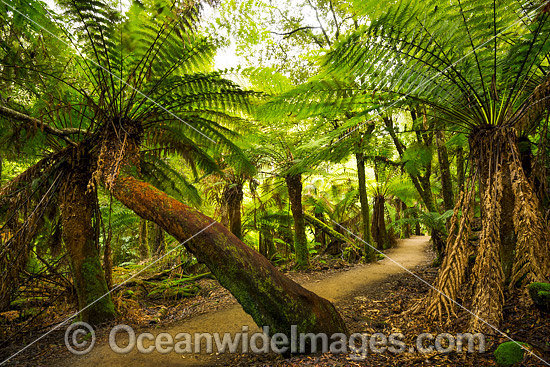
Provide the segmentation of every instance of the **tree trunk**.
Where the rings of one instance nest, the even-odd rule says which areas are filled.
[[[482,226],[479,244],[475,249],[474,265],[472,269],[469,254],[464,245],[468,240],[471,229],[473,215],[463,214],[458,227],[455,217],[453,232],[448,238],[449,249],[435,283],[436,292],[430,291],[427,304],[423,306],[428,315],[434,314],[441,318],[444,312],[450,316],[454,314],[455,305],[453,300],[457,300],[465,286],[473,288],[470,299],[462,299],[462,302],[470,302],[472,313],[478,317],[470,320],[470,331],[493,332],[484,322],[497,326],[502,320],[506,290],[535,281],[544,281],[550,274],[547,258],[549,232],[537,198],[521,164],[517,143],[516,132],[512,128],[490,125],[477,127],[469,136],[470,150],[478,171],[481,192]],[[462,200],[460,208],[464,214],[470,212],[470,204],[475,192],[474,182],[468,186],[467,200]],[[447,298],[441,296],[442,291]]]
[[[228,227],[232,233],[240,239],[242,238],[241,208],[243,197],[243,187],[242,183],[238,182],[239,183],[231,183],[227,185],[224,191],[223,195],[224,201],[227,207]]]
[[[384,204],[385,200],[383,195],[376,195],[375,198],[373,210],[373,216],[372,233],[373,239],[378,249],[381,250],[385,249],[389,244],[388,236],[385,224],[384,208]]]
[[[100,262],[97,237],[97,233],[92,224],[93,215],[97,205],[95,190],[88,190],[87,185],[91,176],[84,172],[79,171],[79,167],[73,167],[72,173],[63,188],[61,196],[62,203],[60,207],[63,229],[63,238],[70,260],[74,286],[77,294],[78,306],[81,311],[80,316],[81,320],[96,325],[114,318],[116,314],[110,294],[107,294],[108,290],[103,269]]]
[[[314,232],[315,242],[319,243],[320,249],[324,250],[326,247],[326,239],[324,231],[323,231],[319,228],[315,226],[314,227]],[[324,222],[324,217],[322,212],[317,212],[317,210],[314,214],[314,217],[321,222]]]
[[[411,227],[410,223],[407,223],[402,226],[401,231],[402,238],[409,238],[411,235]],[[407,209],[408,209],[406,203],[400,200],[400,205],[402,216],[404,219],[408,219],[410,216]]]
[[[465,177],[464,166],[464,149],[460,147],[457,150],[456,166],[457,170],[457,196],[464,188]]]
[[[300,267],[304,268],[309,266],[307,239],[305,231],[305,223],[302,206],[302,188],[301,175],[287,175],[285,178],[287,184],[292,214],[294,221],[294,243],[297,265]]]
[[[150,233],[152,234],[151,239],[151,249],[153,254],[158,255],[165,253],[165,241],[164,230],[154,222],[149,222],[150,226]]]
[[[273,233],[269,227],[262,223],[260,228],[259,235],[259,252],[270,261],[275,255],[276,251],[273,239]]]
[[[258,252],[265,257],[268,258],[266,242],[264,239],[265,235],[263,231],[261,229],[259,232],[259,239]]]
[[[105,277],[106,284],[109,291],[112,287],[112,248],[111,244],[112,240],[112,231],[110,226],[105,243],[104,248],[103,265]]]
[[[502,192],[501,209],[502,213],[500,223],[499,233],[501,244],[501,252],[500,254],[504,277],[506,283],[508,283],[512,274],[512,269],[514,262],[515,250],[517,239],[514,224],[513,216],[515,205],[515,198],[512,187],[510,167],[506,164],[502,164],[502,169],[503,182]]]
[[[448,155],[443,132],[437,130],[436,135],[436,141],[438,153],[438,157],[441,177],[442,190],[444,202],[445,211],[452,210],[454,207],[454,203],[453,192]]]
[[[270,333],[283,333],[290,335],[292,325],[297,325],[298,332],[328,333],[346,333],[345,324],[332,304],[328,301],[305,289],[283,275],[265,258],[242,242],[226,228],[212,219],[172,198],[148,184],[131,177],[119,177],[112,191],[115,197],[125,205],[142,217],[155,222],[180,241],[185,241],[186,248],[211,270],[221,284],[231,292],[259,326],[270,326]]]
[[[432,194],[430,181],[431,171],[431,161],[426,168],[425,176],[408,173],[415,188],[419,194],[426,208],[430,212],[437,212]],[[407,147],[400,141],[394,128],[392,119],[388,117],[383,117],[386,127],[399,154],[400,158],[403,158],[403,155]],[[419,138],[419,143],[429,146],[430,140],[429,138],[426,142],[422,142],[422,138]],[[411,115],[414,121],[416,118],[416,113],[411,110]]]
[[[365,167],[364,157],[362,152],[355,154],[357,163],[358,181],[358,186],[361,210],[362,237],[365,242],[364,246],[365,262],[372,262],[375,258],[375,254],[370,245],[372,245],[372,240],[370,226],[370,219],[366,186]]]
[[[482,153],[477,162],[479,167],[481,187],[481,206],[484,217],[487,215],[487,203],[497,201],[497,198],[491,198],[488,202],[487,193],[487,182],[492,182],[498,168],[501,183],[502,198],[496,203],[500,208],[501,215],[498,221],[498,227],[500,243],[500,260],[505,281],[508,282],[510,278],[514,261],[514,256],[517,239],[514,226],[513,216],[516,199],[513,192],[511,179],[510,162],[506,162],[507,154],[500,154],[503,161],[497,168],[490,163],[495,161],[495,156],[491,156],[492,152],[481,149]],[[507,143],[498,142],[501,146],[493,149],[505,150]],[[488,144],[483,138],[487,139],[486,135],[481,134],[481,141],[476,144]],[[471,149],[477,151],[477,149]]]
[[[421,231],[421,227],[420,222],[418,219],[419,214],[421,210],[420,205],[417,204],[414,214],[415,219],[417,219],[415,225],[415,235],[418,236],[422,235]]]
[[[138,250],[139,256],[141,260],[149,258],[149,241],[147,221],[144,219],[140,219],[139,222],[139,229]]]

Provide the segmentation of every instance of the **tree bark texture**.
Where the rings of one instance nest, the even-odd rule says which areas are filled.
[[[355,153],[357,164],[358,180],[358,184],[361,212],[361,219],[362,239],[366,242],[363,247],[366,262],[372,262],[375,258],[375,254],[370,245],[372,245],[372,240],[370,226],[370,217],[366,185],[365,164],[363,153]]]
[[[301,175],[287,175],[285,178],[287,184],[291,209],[294,221],[294,244],[297,263],[299,267],[307,267],[309,263],[307,243],[307,239],[305,231],[305,223],[302,205],[302,188]]]
[[[242,229],[241,212],[241,208],[243,197],[243,187],[242,183],[238,182],[239,183],[231,183],[226,186],[223,195],[223,199],[227,209],[228,227],[232,233],[240,239],[242,238]]]
[[[453,190],[450,171],[450,167],[447,149],[445,145],[445,138],[443,132],[437,130],[436,135],[436,142],[437,146],[440,171],[444,205],[445,211],[454,209],[454,203]]]
[[[83,310],[80,315],[81,320],[96,325],[115,318],[115,309],[105,281],[105,275],[100,261],[97,237],[97,233],[94,228],[92,222],[96,205],[96,191],[87,189],[89,175],[80,171],[76,166],[63,188],[61,197],[62,203],[60,208],[63,228],[63,238],[70,260],[74,285],[77,295],[79,310]]]
[[[384,211],[385,201],[384,196],[380,195],[376,195],[373,210],[373,214],[372,235],[378,249],[382,250],[388,247],[389,241],[387,232],[385,224],[385,218]]]

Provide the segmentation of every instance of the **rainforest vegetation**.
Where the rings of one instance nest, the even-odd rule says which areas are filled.
[[[14,353],[20,360],[63,357],[21,349],[31,344],[63,344],[62,328],[79,319],[99,330],[118,323],[181,322],[180,310],[213,303],[208,295],[227,290],[259,327],[269,326],[272,333],[289,333],[295,324],[299,333],[347,334],[355,330],[346,307],[308,289],[299,278],[324,274],[381,265],[410,237],[426,236],[426,264],[404,272],[409,283],[394,294],[381,285],[377,294],[365,293],[363,304],[394,296],[402,319],[441,332],[457,330],[488,335],[489,351],[483,355],[453,355],[432,365],[513,365],[496,350],[502,342],[512,342],[524,365],[550,365],[550,259],[550,2],[546,0],[373,1],[349,0],[120,0],[0,0],[0,362],[9,364]],[[387,365],[409,365],[408,357],[389,355]],[[284,363],[305,365],[308,357],[294,356]],[[40,338],[52,331],[57,340]],[[416,280],[407,271],[419,273]]]

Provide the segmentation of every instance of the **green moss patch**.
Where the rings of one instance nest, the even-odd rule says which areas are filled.
[[[511,367],[522,362],[524,358],[525,351],[522,347],[530,348],[530,345],[526,343],[510,341],[500,344],[494,353],[496,359],[496,363],[498,367]]]
[[[528,286],[529,293],[535,304],[538,309],[544,312],[550,313],[550,283],[540,283],[536,282],[532,283]]]

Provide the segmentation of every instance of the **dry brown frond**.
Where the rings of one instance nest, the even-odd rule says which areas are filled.
[[[472,313],[476,316],[471,319],[470,330],[491,333],[495,331],[486,324],[498,325],[502,318],[502,309],[504,301],[503,287],[504,275],[502,268],[500,254],[501,241],[500,236],[501,202],[503,190],[503,184],[502,163],[496,165],[494,177],[488,176],[483,203],[484,215],[482,220],[483,224],[479,247],[473,272],[475,290],[473,294]]]
[[[516,147],[512,146],[515,151],[515,158],[511,159],[511,176],[513,192],[516,198],[513,216],[514,224],[517,234],[517,242],[510,284],[513,286],[520,282],[523,284],[535,281],[544,281],[544,278],[549,275],[550,267],[548,254],[549,238],[549,232],[547,224],[542,215],[539,205],[539,201],[526,177],[518,158],[519,154]]]
[[[550,105],[550,76],[546,76],[534,90],[532,94],[526,100],[511,119],[511,122],[517,130],[525,131],[526,130],[530,130],[533,124],[539,122],[544,115]]]
[[[456,300],[459,291],[465,280],[465,274],[467,267],[468,258],[470,254],[468,242],[471,231],[471,222],[473,215],[472,205],[471,204],[475,190],[474,185],[475,179],[474,175],[467,186],[469,189],[467,193],[462,192],[455,206],[446,245],[447,253],[445,257],[434,286],[438,291],[431,289],[429,295],[419,305],[419,309],[424,309],[428,317],[442,320],[444,313],[448,316],[456,316],[455,311],[455,304],[452,300]],[[465,209],[460,218],[460,225],[457,227],[460,212],[463,207]]]

